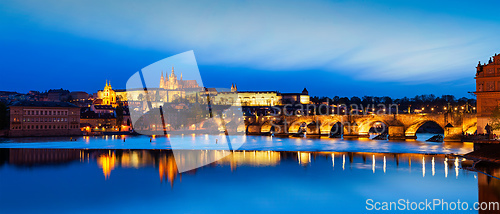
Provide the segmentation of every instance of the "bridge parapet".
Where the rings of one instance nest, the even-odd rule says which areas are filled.
[[[369,137],[369,132],[374,123],[381,122],[385,124],[388,129],[389,139],[394,140],[401,140],[404,138],[416,138],[416,132],[422,125],[428,122],[434,122],[445,130],[445,140],[459,140],[463,132],[474,133],[477,120],[474,114],[449,114],[395,114],[391,115],[387,114],[369,115],[320,115],[274,116],[246,116],[245,121],[247,133],[254,134],[267,134],[271,132],[285,134],[294,134],[298,133],[300,128],[305,126],[308,134],[329,135],[336,129],[342,130],[344,138],[348,138]]]

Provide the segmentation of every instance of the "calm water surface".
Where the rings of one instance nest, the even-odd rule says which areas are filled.
[[[216,149],[224,142],[223,136],[192,136],[150,137],[142,136],[115,136],[81,137],[72,142],[69,138],[19,138],[0,139],[0,213],[105,213],[114,212],[137,213],[151,212],[196,213],[218,212],[222,213],[345,212],[366,213],[366,199],[382,202],[403,199],[414,202],[437,199],[453,202],[458,200],[468,202],[470,207],[477,201],[500,201],[500,182],[483,174],[463,169],[471,165],[470,161],[447,155],[451,153],[464,154],[472,150],[472,144],[462,143],[433,143],[421,141],[390,141],[293,138],[278,138],[258,136],[235,136],[230,141],[242,143],[239,150],[228,154]],[[183,153],[183,159],[202,159],[208,156],[227,156],[211,164],[183,173],[177,173],[183,163],[177,163],[170,148],[173,141],[188,148],[194,146],[206,149],[199,152]],[[483,171],[499,177],[500,171],[497,167],[487,167]],[[428,139],[429,135],[418,138]]]
[[[182,174],[177,173],[177,165],[170,150],[89,150],[67,149],[14,149],[0,149],[0,205],[3,213],[45,213],[62,212],[66,213],[153,212],[191,212],[252,213],[348,211],[353,212],[365,212],[366,200],[385,201],[395,201],[402,199],[418,202],[437,198],[449,201],[466,201],[472,204],[482,195],[482,200],[498,200],[498,180],[492,180],[482,174],[462,169],[463,160],[442,155],[382,153],[316,152],[237,151],[214,163]],[[220,151],[206,151],[214,153]]]

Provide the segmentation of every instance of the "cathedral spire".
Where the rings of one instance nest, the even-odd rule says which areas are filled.
[[[180,75],[180,80],[182,81],[183,78],[182,71]]]
[[[165,86],[164,87],[165,83],[165,79],[163,73],[163,71],[161,71],[160,86],[160,88],[164,88]]]

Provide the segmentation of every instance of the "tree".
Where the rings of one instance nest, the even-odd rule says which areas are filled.
[[[361,104],[362,102],[360,98],[355,96],[353,96],[350,100],[351,104]]]
[[[124,118],[124,114],[123,113],[124,109],[122,105],[120,104],[121,105],[117,106],[115,110],[116,114],[116,126],[118,126],[119,127],[119,131],[121,131],[122,126]]]
[[[490,122],[491,130],[500,130],[500,107],[497,106],[492,112],[492,113],[490,117]]]

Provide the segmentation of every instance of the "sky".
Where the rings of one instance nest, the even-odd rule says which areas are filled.
[[[139,70],[155,62],[174,55],[193,50],[205,87],[229,87],[235,82],[240,90],[269,90],[285,92],[301,92],[305,86],[312,96],[371,96],[412,97],[418,94],[448,94],[473,98],[468,92],[475,90],[475,67],[479,61],[486,62],[499,49],[500,18],[497,14],[498,1],[399,1],[395,0],[361,1],[262,1],[136,1],[80,0],[70,1],[48,0],[2,0],[0,4],[0,63],[1,67],[0,90],[24,92],[31,90],[43,91],[54,88],[93,93],[102,88],[108,79],[114,88],[124,89],[128,79]]]

